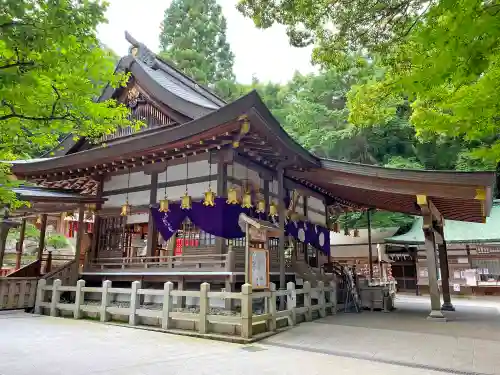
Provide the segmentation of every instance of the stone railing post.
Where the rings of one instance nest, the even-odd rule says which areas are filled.
[[[81,312],[80,307],[84,301],[84,293],[82,290],[83,287],[85,287],[85,280],[78,280],[76,284],[75,300],[74,315],[74,319],[80,319]]]
[[[207,317],[209,310],[209,302],[208,293],[210,290],[210,284],[205,282],[200,285],[200,297],[199,328],[199,333],[204,334],[208,332],[208,324]]]
[[[242,287],[241,312],[241,318],[242,322],[241,327],[241,336],[244,338],[252,338],[252,317],[253,313],[252,308],[252,286],[249,284],[244,284]]]
[[[286,305],[287,303],[287,308],[290,312],[289,318],[288,321],[289,326],[294,326],[296,323],[296,295],[295,284],[292,282],[288,282],[287,285],[287,300]]]
[[[104,280],[102,284],[102,295],[101,299],[100,316],[100,320],[101,322],[105,322],[109,320],[109,315],[106,310],[109,304],[109,295],[108,291],[112,284],[110,280]]]
[[[324,281],[319,281],[318,284],[318,304],[320,305],[319,314],[320,318],[326,317],[326,303]]]
[[[234,250],[231,249],[233,248],[229,248],[227,253],[226,255],[226,259],[225,268],[226,272],[234,272],[235,270],[235,254]]]
[[[34,310],[35,314],[42,314],[42,308],[41,304],[44,303],[45,295],[46,280],[44,279],[39,279],[38,281],[36,295],[35,304],[35,308]],[[4,297],[2,296],[0,295],[0,297]]]
[[[141,285],[141,281],[134,281],[131,285],[130,305],[129,312],[129,324],[132,325],[136,325],[136,312],[139,300],[138,289],[139,289]]]
[[[268,324],[269,331],[275,331],[276,329],[276,306],[277,302],[276,293],[276,286],[274,283],[270,283],[270,287],[269,308],[269,326]]]
[[[172,299],[171,292],[173,288],[173,283],[169,281],[164,283],[163,305],[162,314],[162,328],[164,329],[168,329],[170,325],[170,313],[172,309]]]
[[[337,285],[335,281],[330,281],[330,302],[332,305],[331,310],[333,315],[337,313]]]
[[[61,279],[57,279],[53,282],[52,287],[52,295],[50,307],[50,316],[54,316],[53,317],[57,316],[57,304],[59,303],[60,299],[60,292],[59,288],[61,285]]]
[[[311,285],[309,281],[305,281],[303,286],[304,298],[304,307],[306,308],[305,315],[305,321],[312,321],[312,315],[311,304],[312,306],[311,299]]]

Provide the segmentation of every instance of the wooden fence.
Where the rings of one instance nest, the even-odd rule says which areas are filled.
[[[5,277],[7,278],[0,278],[0,310],[21,309],[33,308],[35,301],[35,295],[37,291],[37,277],[25,278]]]
[[[104,281],[101,287],[85,287],[85,280],[79,280],[75,286],[62,286],[60,280],[55,280],[52,285],[48,285],[44,279],[39,281],[34,313],[67,316],[77,319],[84,317],[97,318],[103,322],[111,320],[125,322],[131,325],[146,325],[157,326],[164,330],[179,329],[194,331],[203,334],[211,333],[228,334],[250,340],[256,334],[275,331],[278,327],[292,326],[302,321],[310,321],[316,317],[324,317],[328,313],[336,313],[336,288],[333,282],[327,287],[320,281],[317,288],[311,288],[310,282],[305,282],[303,288],[297,290],[293,282],[287,283],[287,289],[277,291],[273,284],[270,291],[252,291],[251,285],[244,284],[240,292],[231,292],[211,291],[209,283],[203,283],[198,291],[174,290],[172,282],[166,282],[163,289],[141,289],[139,281],[132,282],[131,288],[113,288],[111,281]],[[210,299],[230,299],[232,306],[239,305],[239,310],[235,308],[222,314],[218,313],[211,308]],[[198,307],[194,309],[179,308],[186,297],[199,299]],[[160,301],[155,309],[148,308],[144,301],[146,297]],[[277,298],[286,298],[286,309],[278,311]],[[263,311],[255,312],[255,303],[264,301]],[[74,298],[70,297],[66,300],[61,300],[61,293],[72,294]],[[117,304],[112,302],[119,294],[121,302]],[[91,301],[85,296],[93,296]]]

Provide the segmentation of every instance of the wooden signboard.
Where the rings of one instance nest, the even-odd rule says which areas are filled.
[[[265,249],[250,248],[249,251],[250,264],[249,271],[249,280],[251,284],[253,289],[268,289],[270,285],[269,272],[269,251]]]

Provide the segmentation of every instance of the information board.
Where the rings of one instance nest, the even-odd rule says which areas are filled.
[[[250,271],[250,275],[249,279],[251,283],[253,289],[264,289],[269,288],[269,254],[268,250],[254,248],[250,248],[249,251]]]

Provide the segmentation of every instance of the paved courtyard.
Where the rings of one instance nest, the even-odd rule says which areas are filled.
[[[451,321],[447,323],[430,322],[424,319],[427,309],[426,298],[399,297],[397,312],[384,314],[380,312],[355,314],[340,314],[310,323],[304,324],[258,343],[247,346],[132,329],[86,321],[36,316],[22,313],[0,313],[0,375],[19,375],[36,373],[40,375],[119,374],[171,374],[175,375],[194,374],[272,374],[309,375],[330,373],[337,374],[403,374],[407,375],[458,374],[500,374],[500,304],[494,302],[456,301],[459,312],[448,314]]]

